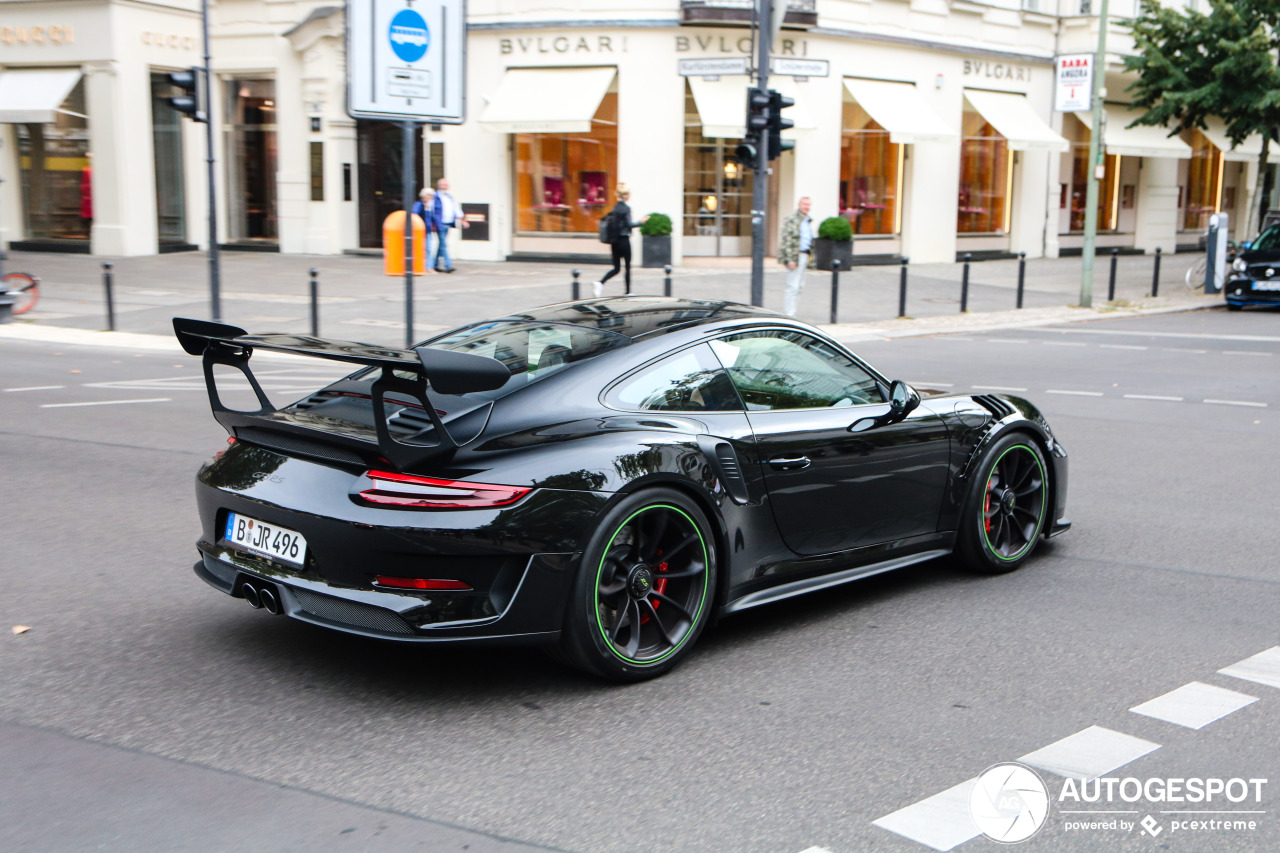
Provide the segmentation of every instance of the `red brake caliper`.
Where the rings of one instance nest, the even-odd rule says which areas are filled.
[[[655,581],[654,588],[654,592],[661,594],[665,593],[668,582],[668,578],[662,577]],[[665,573],[669,571],[668,562],[664,561],[657,566],[658,573]],[[654,600],[650,602],[655,610],[661,605],[661,601]],[[646,615],[641,618],[641,624],[645,624],[652,618]],[[659,549],[658,553],[659,555],[663,552]]]
[[[991,527],[990,507],[991,499],[991,492],[992,484],[994,480],[994,476],[988,480],[984,502],[984,523],[986,532],[990,533]]]

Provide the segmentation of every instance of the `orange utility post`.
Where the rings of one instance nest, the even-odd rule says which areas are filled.
[[[384,274],[389,275],[400,276],[405,274],[404,210],[390,213],[384,221],[382,229],[384,260]],[[415,275],[425,275],[425,224],[419,216],[412,214],[413,244],[413,271]]]

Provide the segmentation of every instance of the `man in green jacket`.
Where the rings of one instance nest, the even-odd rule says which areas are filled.
[[[777,261],[787,267],[786,286],[784,297],[784,314],[795,317],[798,301],[803,289],[813,236],[812,221],[809,215],[811,200],[806,196],[799,199],[796,211],[783,220]]]

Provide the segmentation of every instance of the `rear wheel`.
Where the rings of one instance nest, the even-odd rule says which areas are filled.
[[[558,656],[575,667],[618,681],[639,681],[665,673],[683,658],[704,628],[713,602],[715,586],[715,548],[705,516],[687,497],[671,489],[652,489],[629,496],[608,512],[585,550],[573,590]]]
[[[16,299],[11,309],[13,314],[18,315],[28,312],[35,306],[39,296],[39,286],[37,281],[31,276],[25,273],[11,273],[3,277],[3,284]]]
[[[1005,573],[1018,568],[1032,552],[1044,528],[1049,508],[1049,486],[1044,456],[1033,440],[1025,434],[1013,434],[998,440],[982,459],[970,487],[958,534],[957,554],[967,569],[986,574]]]

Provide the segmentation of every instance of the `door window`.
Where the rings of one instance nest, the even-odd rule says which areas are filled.
[[[827,343],[799,332],[784,330],[764,330],[739,334],[712,341],[710,346],[725,368],[749,411],[843,407],[884,402],[880,383],[867,371]]]
[[[626,410],[682,411],[741,411],[742,405],[729,378],[720,364],[704,344],[679,352],[631,375],[614,387],[606,397],[606,403],[613,407]]]

